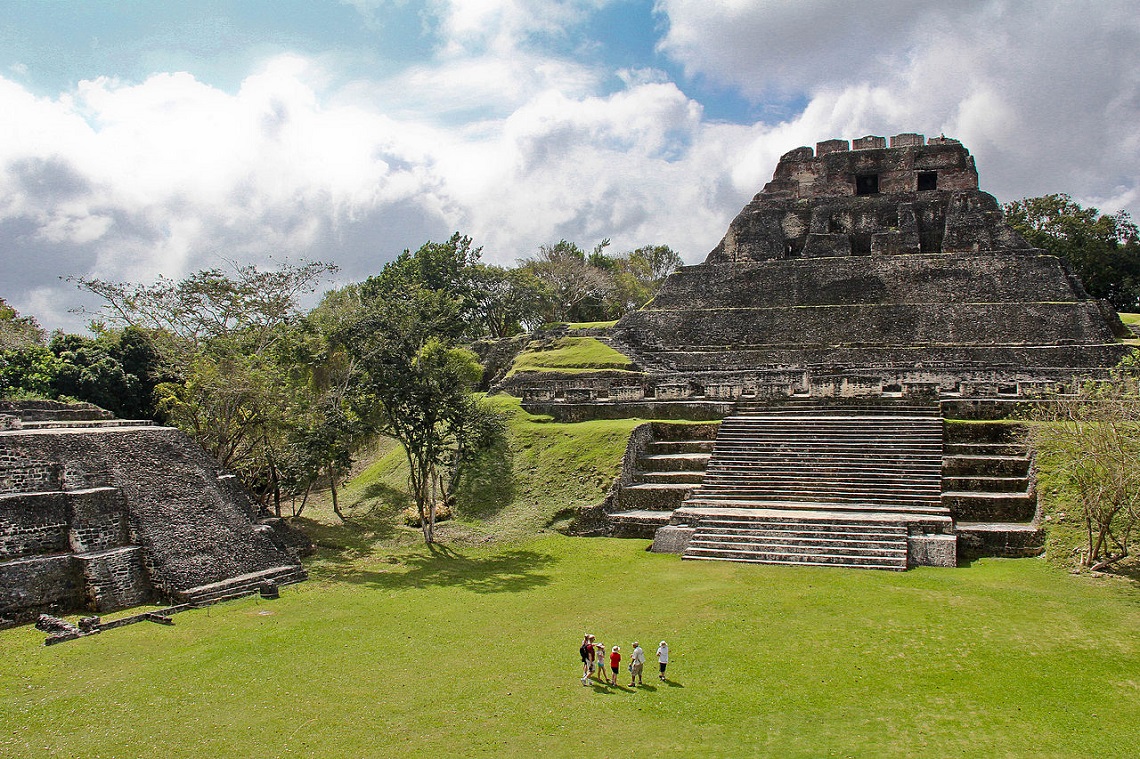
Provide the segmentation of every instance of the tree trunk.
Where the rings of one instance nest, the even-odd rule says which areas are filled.
[[[337,475],[335,467],[330,465],[328,468],[330,479],[330,484],[332,499],[333,510],[335,515],[343,522],[347,522],[346,518],[340,510],[338,502],[338,496],[336,483]]]
[[[299,517],[302,513],[306,505],[312,486],[312,480],[307,485],[306,490],[303,496],[302,502],[299,508],[293,508],[293,517]]]

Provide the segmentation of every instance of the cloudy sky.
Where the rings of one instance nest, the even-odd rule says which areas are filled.
[[[666,243],[696,264],[715,246],[734,214],[765,184],[782,152],[830,138],[914,131],[960,138],[976,157],[984,188],[1003,201],[1060,191],[1107,211],[1125,209],[1140,218],[1140,4],[1135,0],[862,0],[177,0],[0,0],[0,296],[48,327],[81,328],[80,294],[60,277],[88,274],[116,280],[147,281],[235,261],[322,260],[339,263],[342,283],[372,274],[401,251],[461,230],[484,247],[484,261],[509,264],[562,237],[588,247],[608,236],[616,253],[649,243]]]

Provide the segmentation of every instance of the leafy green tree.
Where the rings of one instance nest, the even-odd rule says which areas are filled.
[[[70,397],[96,404],[123,419],[154,418],[156,410],[154,403],[154,388],[161,375],[160,358],[154,343],[145,331],[135,327],[129,327],[123,330],[104,331],[95,338],[59,333],[54,334],[49,347],[61,362],[52,388],[57,396]]]
[[[0,350],[18,349],[43,344],[44,340],[44,331],[32,316],[22,316],[2,298],[0,298]]]
[[[0,350],[0,397],[9,398],[57,398],[53,385],[60,370],[60,361],[47,347],[40,345],[30,345],[24,347],[5,350]]]
[[[1108,300],[1117,310],[1129,312],[1140,310],[1140,231],[1127,213],[1102,214],[1094,207],[1085,208],[1064,194],[1053,194],[1004,204],[1006,221],[1032,245],[1046,250],[1064,259],[1071,265],[1091,296]]]
[[[510,337],[523,331],[535,328],[542,324],[546,303],[547,290],[544,284],[530,269],[523,267],[512,269],[490,265],[478,264],[471,268],[469,275],[470,292],[476,323],[484,329],[486,335],[492,338]]]
[[[352,342],[359,361],[359,380],[353,384],[352,405],[358,416],[401,444],[409,465],[409,485],[427,544],[434,542],[435,508],[448,491],[447,476],[448,466],[458,466],[473,438],[468,433],[476,416],[474,391],[483,371],[474,354],[455,343],[464,328],[456,319],[459,308],[458,300],[441,290],[414,288],[365,301],[366,314],[353,328]]]
[[[1094,570],[1103,569],[1130,556],[1131,539],[1140,524],[1140,403],[1140,352],[1134,352],[1122,364],[1110,382],[1088,383],[1077,396],[1059,396],[1037,413],[1037,423],[1031,426],[1032,442],[1048,482],[1078,510],[1086,535],[1086,544],[1081,564]]]
[[[91,278],[78,278],[77,285],[102,297],[105,302],[97,315],[114,325],[139,328],[151,336],[162,360],[162,370],[166,380],[155,387],[158,412],[199,441],[223,466],[233,469],[265,502],[271,497],[279,503],[279,468],[292,426],[290,415],[296,412],[295,385],[290,368],[277,359],[282,349],[295,334],[294,327],[300,320],[299,296],[314,291],[323,277],[337,269],[329,264],[312,262],[278,267],[270,272],[251,265],[234,266],[231,274],[215,269],[198,272],[180,281],[161,279],[151,285],[108,282]]]

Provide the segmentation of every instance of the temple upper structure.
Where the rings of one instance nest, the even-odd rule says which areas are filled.
[[[786,258],[929,253],[974,253],[991,250],[1028,248],[1024,240],[1003,223],[999,204],[992,196],[979,190],[974,159],[958,140],[942,137],[927,139],[921,134],[903,134],[892,137],[888,148],[884,137],[868,136],[852,141],[835,139],[792,150],[781,158],[772,180],[734,220],[723,240],[710,254],[706,263],[732,263]]]

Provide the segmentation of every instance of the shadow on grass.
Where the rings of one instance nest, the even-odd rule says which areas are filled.
[[[406,569],[394,569],[390,572],[348,571],[337,575],[340,581],[362,584],[379,589],[401,589],[431,587],[459,587],[479,593],[521,592],[548,585],[552,578],[542,571],[555,563],[556,559],[551,555],[529,550],[512,550],[489,556],[466,556],[446,546],[435,544],[427,547],[428,555],[403,556],[399,561]]]
[[[458,511],[466,518],[481,520],[494,516],[511,502],[515,495],[517,486],[514,470],[513,454],[506,438],[502,435],[488,449],[480,453],[477,460],[470,465],[460,484],[457,500]]]

